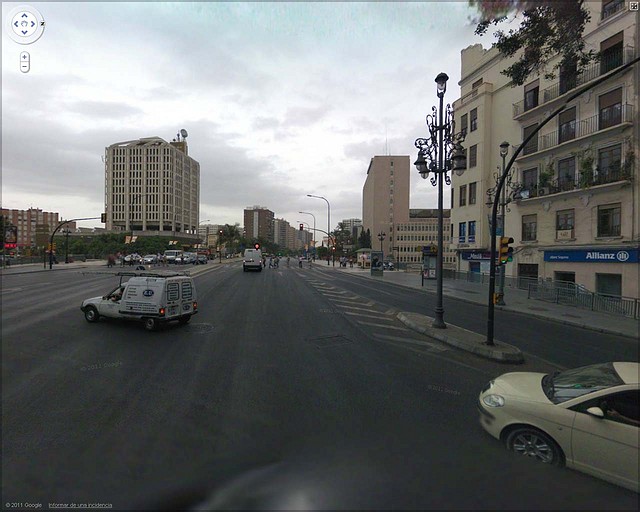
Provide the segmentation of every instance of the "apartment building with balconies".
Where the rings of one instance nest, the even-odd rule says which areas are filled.
[[[639,150],[638,95],[640,73],[638,64],[599,84],[567,103],[568,98],[580,87],[591,83],[636,58],[639,38],[636,12],[630,11],[627,4],[614,0],[600,2],[588,2],[592,17],[584,33],[587,50],[592,49],[600,53],[600,60],[578,73],[576,66],[561,67],[555,79],[535,75],[522,86],[503,89],[503,94],[495,94],[501,83],[499,72],[510,64],[494,51],[482,52],[474,46],[462,51],[461,99],[455,102],[456,118],[465,129],[464,115],[471,117],[471,110],[477,108],[476,123],[478,134],[474,136],[470,125],[465,143],[468,153],[468,169],[461,179],[454,177],[452,191],[452,229],[458,229],[457,248],[465,261],[462,239],[469,243],[469,212],[484,216],[480,231],[475,227],[476,240],[480,237],[485,248],[491,240],[485,237],[490,209],[479,204],[474,211],[466,206],[474,177],[472,170],[475,158],[481,161],[484,149],[489,142],[492,156],[481,164],[485,181],[481,186],[485,193],[494,184],[488,175],[500,165],[498,132],[511,144],[509,156],[552,113],[564,106],[559,113],[538,132],[518,156],[512,170],[504,232],[515,239],[514,261],[505,268],[508,275],[576,283],[596,292],[617,296],[638,297],[639,186],[636,159]],[[469,271],[472,262],[484,257],[468,251]],[[511,112],[505,112],[505,102],[510,98]],[[467,229],[459,227],[466,219]]]

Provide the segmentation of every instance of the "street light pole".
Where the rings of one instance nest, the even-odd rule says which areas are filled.
[[[506,265],[502,264],[500,272],[500,284],[496,303],[499,305],[505,305],[504,298],[504,289],[505,283]],[[506,237],[506,185],[502,190],[501,210],[502,226],[502,236]],[[506,157],[508,153],[510,144],[505,141],[500,144],[500,154],[502,158],[502,173],[504,174],[506,166]]]
[[[65,235],[65,264],[69,263],[68,253],[69,237],[70,231],[68,227],[63,230],[63,234]]]
[[[383,247],[382,243],[386,236],[386,233],[382,232],[381,232],[377,235],[380,242],[381,252],[383,252]],[[383,254],[383,260],[384,258],[384,252]]]
[[[322,199],[327,203],[328,211],[328,227],[327,231],[328,235],[328,244],[332,246],[332,238],[330,234],[331,233],[330,222],[330,203],[325,197],[308,194],[306,195],[310,197]],[[330,260],[329,255],[327,259],[327,264],[330,265]],[[333,266],[335,266],[335,255],[334,253],[333,260]],[[328,251],[332,252],[330,247]]]
[[[435,79],[437,86],[437,93],[439,100],[439,114],[436,122],[436,107],[432,107],[432,113],[427,115],[426,122],[429,133],[429,137],[416,139],[415,145],[418,150],[418,156],[415,165],[423,179],[427,179],[430,171],[434,173],[430,179],[433,186],[438,185],[438,244],[436,278],[437,296],[437,303],[435,309],[435,317],[432,323],[432,327],[442,329],[447,327],[444,321],[443,294],[443,254],[444,250],[443,201],[443,181],[450,185],[451,181],[448,173],[451,169],[459,175],[463,174],[466,168],[466,156],[460,143],[464,140],[464,134],[455,134],[455,125],[453,117],[453,112],[449,104],[444,108],[444,97],[446,90],[446,83],[449,77],[444,73],[440,73]]]

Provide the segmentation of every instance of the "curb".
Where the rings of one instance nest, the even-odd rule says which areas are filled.
[[[410,328],[425,335],[438,340],[446,344],[460,349],[489,359],[507,363],[524,363],[524,358],[523,353],[516,347],[495,340],[495,346],[491,347],[483,343],[484,337],[474,332],[449,324],[447,329],[433,329],[429,325],[433,319],[424,315],[413,313],[400,312],[397,316],[398,320]]]
[[[610,329],[600,327],[590,326],[574,321],[556,318],[533,312],[523,311],[505,306],[496,305],[494,309],[507,311],[511,313],[521,314],[542,320],[554,322],[559,324],[582,328],[590,331],[619,336],[633,340],[638,340],[637,335],[630,334]],[[467,303],[485,307],[488,305],[466,298],[448,294],[444,292],[444,296]],[[425,293],[429,293],[433,294],[436,292],[433,291],[404,284],[391,282],[387,281],[386,284],[421,291]],[[362,275],[357,277],[359,277],[369,279],[370,277]]]

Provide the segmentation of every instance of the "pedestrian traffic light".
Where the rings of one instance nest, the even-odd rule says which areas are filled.
[[[254,247],[256,250],[260,249],[260,244],[258,243],[256,243],[255,242]]]
[[[508,262],[511,262],[513,259],[513,248],[508,245],[514,243],[514,239],[511,237],[500,237],[499,260],[499,265],[504,265]]]
[[[299,226],[299,230],[302,231],[304,230],[304,226],[303,223],[300,223]]]

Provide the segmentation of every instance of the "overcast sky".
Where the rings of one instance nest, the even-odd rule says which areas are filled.
[[[245,206],[263,205],[294,225],[298,220],[312,223],[312,218],[297,211],[315,212],[320,229],[326,226],[326,203],[305,194],[324,195],[331,203],[332,228],[343,218],[362,217],[362,190],[371,156],[388,154],[416,156],[413,140],[426,134],[424,118],[436,101],[434,77],[442,70],[450,76],[446,100],[451,103],[459,96],[460,50],[480,41],[488,48],[493,38],[474,36],[471,18],[476,12],[465,2],[392,2],[159,3],[31,2],[46,19],[46,31],[37,42],[23,47],[7,37],[7,15],[12,8],[28,2],[2,3],[3,21],[2,60],[2,207],[23,209],[33,207],[60,213],[62,218],[95,217],[104,211],[104,148],[112,143],[149,136],[171,140],[182,127],[188,131],[189,155],[201,163],[200,219],[220,223],[242,223]],[[436,207],[436,189],[422,179],[411,166],[411,208]],[[18,70],[21,50],[31,54],[31,71],[26,74]],[[92,220],[79,225],[101,225]]]

